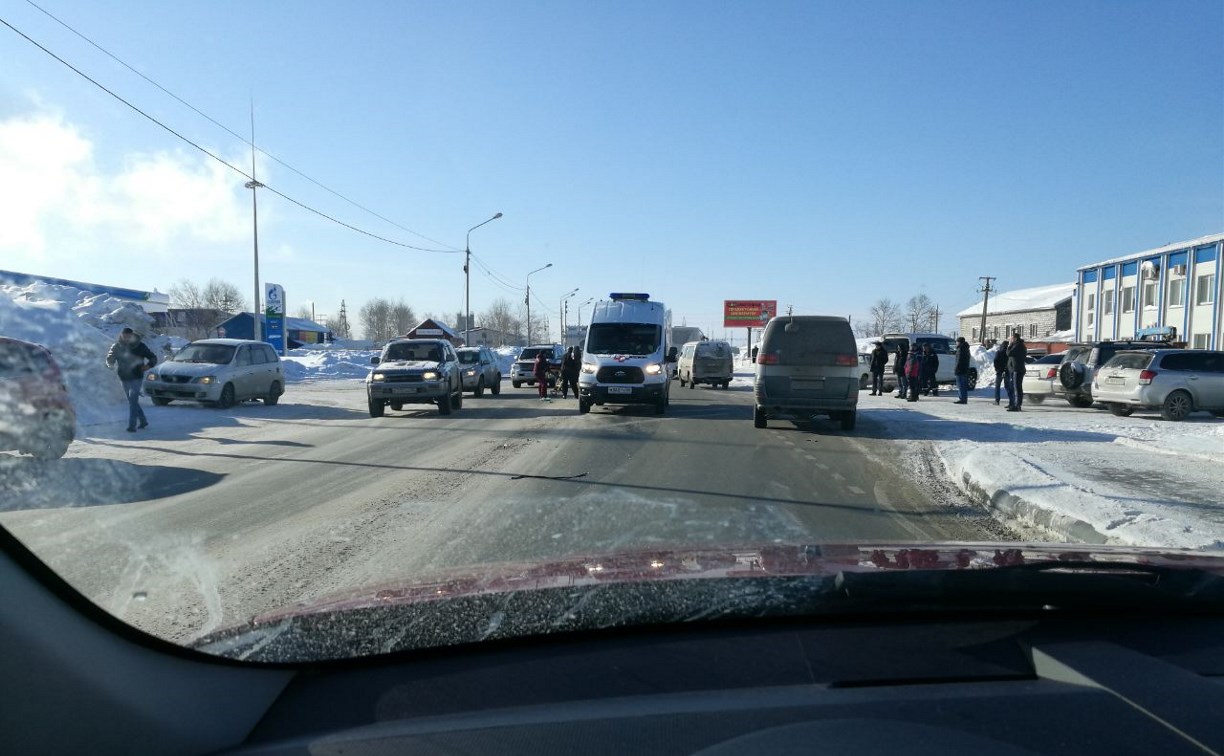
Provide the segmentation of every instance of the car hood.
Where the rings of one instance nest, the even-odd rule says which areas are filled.
[[[634,625],[777,616],[814,616],[851,610],[896,613],[972,608],[1039,611],[1055,606],[1143,606],[1155,596],[1161,611],[1191,603],[1224,612],[1224,555],[1184,550],[991,543],[966,544],[843,543],[839,544],[777,544],[720,548],[649,550],[585,555],[544,562],[495,564],[434,573],[421,580],[390,581],[272,611],[199,639],[195,647],[222,655],[273,661],[331,658],[523,636]]]
[[[386,361],[372,367],[374,372],[384,372],[397,370],[412,371],[440,370],[442,363],[433,361],[421,360],[399,360],[397,361]]]
[[[197,377],[215,374],[219,370],[230,368],[229,364],[194,362],[165,361],[153,368],[152,372],[167,375]]]

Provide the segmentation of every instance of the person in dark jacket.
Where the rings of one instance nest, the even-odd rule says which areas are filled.
[[[938,396],[938,389],[937,378],[939,362],[938,354],[934,352],[930,344],[923,344],[922,355],[922,378],[921,382],[923,394],[925,395]]]
[[[139,402],[145,372],[157,364],[157,357],[130,327],[125,327],[110,348],[105,359],[106,366],[115,371],[123,386],[129,405],[129,421],[126,429],[129,433],[147,427],[148,423]]]
[[[547,353],[542,350],[538,354],[533,367],[533,374],[536,380],[540,400],[546,400],[548,397],[548,373],[550,365]]]
[[[958,391],[958,398],[955,403],[962,404],[967,404],[968,392],[968,381],[970,360],[969,345],[963,336],[956,339],[956,359],[954,372]]]
[[[905,376],[907,380],[907,401],[913,402],[919,400],[919,394],[921,385],[923,365],[922,354],[920,350],[914,348],[907,356],[905,367]]]
[[[885,394],[883,378],[888,359],[888,354],[884,346],[883,342],[875,342],[875,345],[871,353],[869,366],[872,378],[872,390],[870,395],[875,396]]]
[[[995,400],[996,405],[1000,405],[1000,385],[1006,386],[1006,392],[1009,398],[1009,406],[1013,403],[1011,399],[1013,392],[1011,377],[1007,367],[1007,357],[1008,343],[1004,341],[996,345],[996,349],[993,361],[993,365],[995,372],[994,386]]]
[[[576,398],[578,398],[578,388],[577,384],[580,367],[579,361],[575,353],[574,347],[569,347],[563,359],[561,371],[561,392],[563,398],[567,398],[569,390],[571,387]]]
[[[897,346],[894,355],[894,364],[893,369],[898,381],[896,398],[905,398],[907,393],[908,383],[906,373],[906,366],[908,359],[908,343],[904,341],[900,341]]]
[[[1013,389],[1009,394],[1009,402],[1008,411],[1021,411],[1023,400],[1023,382],[1027,366],[1027,346],[1018,332],[1012,334],[1010,343],[1008,348],[1007,367]]]

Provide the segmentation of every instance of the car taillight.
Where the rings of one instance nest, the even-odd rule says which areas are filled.
[[[1145,369],[1140,372],[1138,382],[1141,385],[1149,385],[1158,372]]]
[[[857,355],[853,354],[838,354],[835,359],[835,364],[838,366],[856,366],[858,363]]]
[[[1049,368],[1047,372],[1046,379],[1054,379],[1057,377],[1058,369],[1056,368]]]
[[[778,364],[778,358],[776,354],[768,354],[763,352],[758,354],[757,364],[765,365]]]

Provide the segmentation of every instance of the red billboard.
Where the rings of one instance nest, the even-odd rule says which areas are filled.
[[[768,320],[777,314],[777,300],[724,300],[724,327],[728,328],[739,327],[751,327],[762,328]]]

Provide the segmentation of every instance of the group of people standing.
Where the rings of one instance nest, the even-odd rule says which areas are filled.
[[[918,401],[919,395],[939,396],[937,375],[939,366],[939,354],[934,351],[931,344],[922,344],[920,348],[910,349],[907,341],[900,341],[893,352],[893,372],[896,378],[897,392],[894,396],[911,402]],[[1009,400],[1008,411],[1020,411],[1023,399],[1023,380],[1025,372],[1027,349],[1019,333],[1013,333],[1009,341],[999,346],[994,359],[996,373],[995,392],[995,403],[1000,404],[999,385],[1005,383]],[[964,337],[957,337],[955,349],[955,376],[958,396],[954,404],[968,404],[970,365],[969,345]],[[871,396],[885,395],[884,376],[890,355],[882,342],[876,342],[871,354],[869,367],[872,378]]]
[[[563,398],[568,398],[571,389],[576,400],[579,396],[578,389],[578,379],[581,366],[581,348],[575,347],[569,347],[564,355],[560,369],[558,386]],[[540,399],[545,401],[548,397],[548,390],[549,372],[553,369],[546,352],[540,351],[532,370],[536,380]]]

